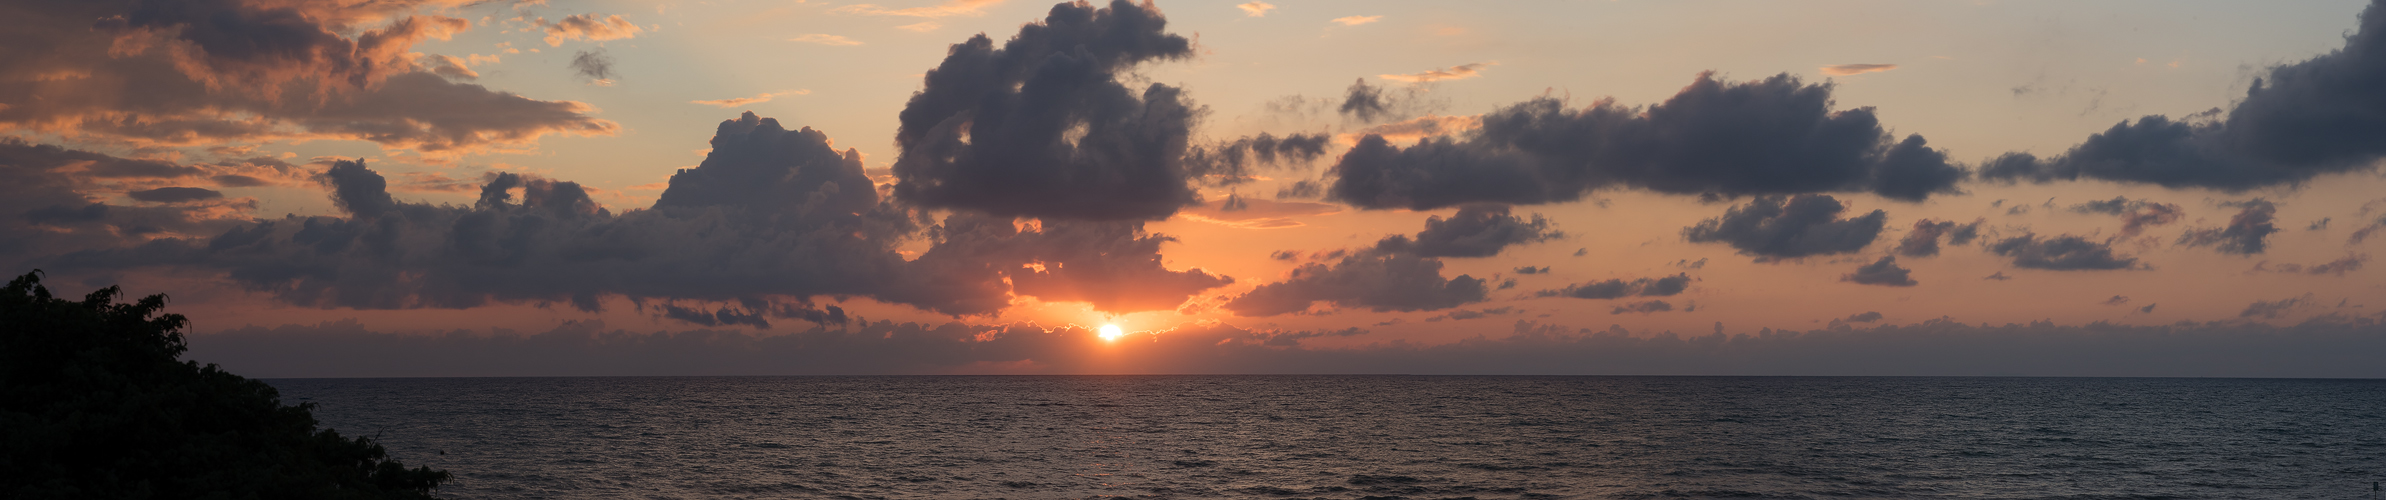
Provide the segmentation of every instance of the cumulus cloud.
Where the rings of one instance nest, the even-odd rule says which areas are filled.
[[[1173,309],[1195,293],[1233,283],[1233,279],[1196,269],[1173,271],[1163,267],[1159,247],[1175,240],[1166,236],[1145,234],[1141,221],[1044,221],[1033,231],[1022,231],[1007,218],[957,216],[946,219],[938,235],[944,242],[920,259],[942,265],[969,266],[972,262],[987,261],[1003,267],[1013,293],[1052,302],[1087,302],[1097,310],[1118,313]]]
[[[1246,13],[1247,17],[1264,17],[1267,12],[1276,8],[1275,5],[1266,3],[1261,1],[1254,1],[1236,5],[1236,7]]]
[[[1916,134],[1894,141],[1869,108],[1831,111],[1831,83],[1809,85],[1786,73],[1754,82],[1724,82],[1703,74],[1666,102],[1645,107],[1627,107],[1605,98],[1581,109],[1567,109],[1563,100],[1549,96],[1504,107],[1479,117],[1480,127],[1461,137],[1433,137],[1404,148],[1373,135],[1360,138],[1332,169],[1331,197],[1362,207],[1428,209],[1472,202],[1527,204],[1573,201],[1598,188],[1633,187],[1664,193],[1732,196],[1864,191],[1895,199],[1914,201],[1950,191],[1968,174]]]
[[[244,220],[255,208],[255,199],[225,199],[220,192],[187,185],[233,174],[267,183],[291,177],[290,173],[244,162],[188,165],[158,160],[132,159],[47,145],[31,144],[15,138],[0,138],[0,265],[19,270],[37,266],[33,260],[46,255],[136,245],[155,239],[219,232]],[[114,206],[106,201],[119,194],[143,204]]]
[[[1990,243],[1988,249],[1995,254],[2013,258],[2013,264],[2018,267],[2053,270],[2115,270],[2139,268],[2138,259],[2115,253],[2109,242],[2094,242],[2078,236],[2064,235],[2042,239],[2032,234],[2024,234]]]
[[[612,15],[601,17],[597,14],[590,14],[572,15],[551,23],[542,18],[534,21],[546,34],[544,41],[551,46],[560,46],[564,41],[571,40],[603,41],[633,38],[644,30],[619,15]]]
[[[1929,219],[1923,219],[1915,222],[1912,228],[1900,241],[1895,250],[1896,255],[1912,257],[1922,257],[1935,256],[1940,252],[1942,239],[1953,245],[1966,245],[1978,237],[1980,226],[1985,223],[1984,219],[1959,225],[1952,221],[1936,221]]]
[[[2223,253],[2246,255],[2262,253],[2267,249],[2266,237],[2280,230],[2274,225],[2276,209],[2274,204],[2265,200],[2257,198],[2248,201],[2229,203],[2223,206],[2241,206],[2240,212],[2232,217],[2229,224],[2220,228],[2191,229],[2181,235],[2176,244],[2188,246],[2211,246]]]
[[[26,2],[0,18],[0,30],[17,36],[0,60],[0,126],[82,140],[120,142],[147,147],[333,139],[369,141],[391,149],[411,149],[435,158],[530,142],[547,134],[610,135],[618,125],[589,116],[594,108],[570,101],[544,101],[450,80],[467,74],[440,57],[419,61],[412,47],[425,40],[444,39],[470,27],[463,18],[406,15],[426,2],[174,2],[139,8],[125,2]]]
[[[1528,220],[1511,214],[1509,206],[1496,204],[1468,204],[1448,219],[1437,216],[1428,217],[1425,229],[1412,238],[1404,235],[1395,235],[1379,241],[1376,248],[1388,251],[1405,252],[1427,257],[1488,257],[1496,255],[1508,246],[1540,242],[1564,237],[1564,233],[1553,230],[1553,224],[1537,213]]]
[[[1685,292],[1692,279],[1684,273],[1660,278],[1641,278],[1630,281],[1615,279],[1574,284],[1561,289],[1543,290],[1534,293],[1538,297],[1564,297],[1588,299],[1616,299],[1635,296],[1647,297],[1672,296]]]
[[[751,104],[756,104],[770,101],[776,97],[787,95],[808,95],[811,91],[804,89],[763,93],[748,97],[742,97],[714,100],[701,100],[689,101],[690,103],[714,106],[720,108],[729,108]]]
[[[2079,213],[2094,213],[2120,216],[2124,224],[2120,232],[2121,236],[2134,236],[2141,233],[2144,229],[2173,223],[2184,217],[2184,212],[2178,205],[2153,202],[2149,200],[2131,200],[2125,197],[2115,197],[2114,199],[2094,201],[2071,206],[2069,210]]]
[[[1848,76],[1869,73],[1890,71],[1899,68],[1897,64],[1839,64],[1820,67],[1820,73],[1831,76]]]
[[[1415,311],[1444,309],[1485,300],[1488,289],[1484,280],[1465,275],[1449,278],[1441,277],[1443,263],[1437,259],[1404,252],[1370,249],[1349,254],[1330,264],[1307,263],[1291,271],[1285,280],[1263,285],[1226,303],[1223,308],[1241,316],[1271,316],[1306,311],[1318,302],[1327,302],[1338,308],[1363,308],[1375,311]]]
[[[1919,283],[1910,277],[1910,270],[1897,266],[1894,256],[1883,256],[1876,262],[1858,267],[1853,273],[1841,275],[1841,281],[1861,284],[1906,287],[1914,286]]]
[[[429,57],[435,62],[429,69],[432,73],[453,79],[471,80],[480,77],[478,73],[470,69],[468,63],[463,59],[445,55],[434,55]]]
[[[824,34],[807,34],[800,36],[788,39],[788,41],[834,46],[854,46],[863,44],[863,43],[843,36]]]
[[[1829,195],[1801,195],[1792,197],[1770,196],[1753,199],[1748,204],[1731,208],[1721,217],[1705,220],[1683,230],[1684,239],[1691,242],[1720,242],[1731,246],[1744,254],[1766,258],[1788,258],[1856,252],[1873,242],[1885,226],[1886,212],[1878,210],[1853,218],[1839,220],[1838,215],[1846,210],[1845,205]]]
[[[576,183],[508,173],[489,174],[473,206],[437,205],[396,200],[385,177],[356,161],[339,161],[318,176],[345,217],[295,216],[244,224],[206,236],[166,239],[47,258],[43,267],[68,271],[167,266],[222,272],[228,280],[297,306],[380,309],[473,307],[493,303],[568,304],[584,310],[600,310],[603,296],[621,296],[643,305],[654,300],[660,317],[704,324],[758,326],[768,317],[832,321],[838,314],[811,306],[813,297],[865,297],[951,315],[989,314],[1007,307],[1013,296],[1086,303],[1110,313],[1172,308],[1194,293],[1233,282],[1199,270],[1172,271],[1162,267],[1158,248],[1172,238],[1144,233],[1139,222],[1048,222],[1026,230],[1005,218],[957,212],[938,225],[879,196],[856,151],[834,149],[825,134],[811,129],[790,130],[748,113],[720,124],[704,162],[674,174],[652,208],[616,212],[598,204]],[[928,250],[908,260],[895,249],[916,236],[932,240]]]
[[[1418,73],[1408,74],[1384,74],[1377,77],[1388,80],[1412,83],[1421,83],[1472,78],[1480,75],[1480,71],[1490,65],[1498,65],[1496,61],[1490,62],[1472,63],[1446,68],[1439,68]]]
[[[1192,56],[1191,40],[1164,31],[1166,21],[1155,8],[1117,0],[1100,9],[1088,4],[1057,4],[1044,21],[1026,25],[999,49],[983,33],[952,47],[944,61],[926,74],[924,89],[914,94],[901,113],[896,143],[901,151],[894,165],[896,197],[924,207],[978,210],[1004,216],[1096,220],[1148,220],[1164,218],[1198,201],[1184,159],[1200,110],[1183,97],[1182,90],[1157,82],[1135,91],[1119,80],[1119,74],[1142,62],[1180,59]]]
[[[2386,100],[2375,99],[2375,90],[2386,83],[2386,13],[2375,1],[2359,16],[2359,26],[2340,49],[2299,62],[2272,67],[2255,79],[2245,95],[2230,108],[2182,118],[2154,115],[2119,123],[2052,158],[2042,158],[2026,153],[2008,153],[1982,165],[1983,178],[2016,181],[2050,182],[2059,180],[2092,179],[2155,184],[2175,188],[2206,188],[2234,192],[2265,186],[2296,183],[2324,174],[2374,170],[2377,159],[2386,156],[2386,144],[2373,139],[2386,129]]]

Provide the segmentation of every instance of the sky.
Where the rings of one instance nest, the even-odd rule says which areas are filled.
[[[2353,355],[2386,347],[2386,281],[2371,262],[2386,236],[2386,11],[2366,2],[1418,2],[622,1],[32,1],[0,7],[0,265],[68,295],[117,284],[133,295],[164,293],[191,322],[192,358],[267,377],[798,374],[1437,373],[1786,375],[2386,376],[2386,365]]]

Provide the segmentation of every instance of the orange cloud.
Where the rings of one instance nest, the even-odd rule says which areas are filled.
[[[811,91],[804,89],[760,94],[750,97],[743,97],[715,100],[702,100],[690,101],[690,103],[708,105],[723,108],[729,108],[747,104],[767,102],[777,96],[786,95],[807,95]]]
[[[536,23],[544,26],[544,30],[547,34],[544,40],[551,46],[560,46],[564,40],[577,40],[600,41],[631,38],[644,31],[619,15],[611,15],[601,19],[594,14],[570,15],[550,25],[542,17]]]
[[[882,16],[898,16],[936,18],[960,15],[971,16],[980,16],[984,14],[982,9],[1000,3],[1002,0],[951,0],[935,6],[891,9],[872,4],[854,4],[830,10],[831,13]]]
[[[808,34],[788,39],[788,41],[819,44],[823,45],[838,46],[849,46],[860,45],[863,43],[843,36],[823,34]]]
[[[1236,5],[1236,7],[1245,12],[1248,17],[1263,17],[1269,11],[1276,8],[1277,6],[1260,1],[1254,1]]]
[[[1413,74],[1389,74],[1377,75],[1381,78],[1388,80],[1416,83],[1463,79],[1477,77],[1482,69],[1491,65],[1498,65],[1496,61],[1481,63],[1473,63],[1447,68],[1441,68]]]
[[[1348,16],[1346,17],[1332,19],[1331,22],[1337,23],[1346,26],[1354,26],[1376,22],[1380,20],[1383,16]]]
[[[1832,76],[1849,76],[1867,73],[1884,72],[1896,69],[1900,66],[1894,64],[1841,64],[1821,67],[1820,71],[1824,74]]]

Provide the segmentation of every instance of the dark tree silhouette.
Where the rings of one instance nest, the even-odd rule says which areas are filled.
[[[426,467],[407,469],[367,437],[349,438],[317,426],[309,404],[281,405],[277,391],[268,384],[178,358],[185,350],[183,315],[161,313],[167,297],[155,294],[131,303],[115,303],[122,290],[113,286],[93,292],[79,302],[51,296],[37,271],[11,280],[0,292],[0,499],[424,499],[451,474]]]

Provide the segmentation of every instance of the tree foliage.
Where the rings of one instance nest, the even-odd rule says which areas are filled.
[[[155,294],[130,303],[116,303],[122,292],[113,286],[93,292],[78,302],[52,296],[37,271],[12,280],[0,292],[0,497],[18,499],[425,499],[450,474],[425,467],[407,469],[370,438],[349,438],[318,426],[311,412],[314,404],[282,405],[274,387],[209,366],[177,359],[186,351],[183,315],[161,313],[167,297]]]

